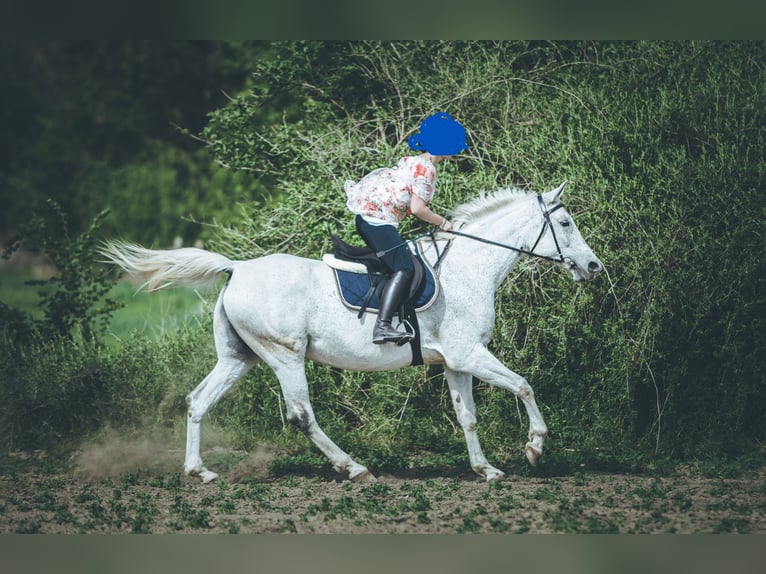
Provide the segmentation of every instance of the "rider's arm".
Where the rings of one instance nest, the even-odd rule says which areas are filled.
[[[431,210],[423,199],[412,193],[410,204],[411,213],[418,218],[430,224],[438,227],[443,230],[448,231],[452,229],[452,225],[446,218],[436,214]]]

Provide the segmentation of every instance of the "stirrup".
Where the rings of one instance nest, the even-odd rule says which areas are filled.
[[[412,342],[415,338],[415,330],[409,321],[405,320],[399,323],[404,326],[405,330],[402,335],[397,341],[393,341],[399,346]]]
[[[389,322],[384,332],[380,333],[376,336],[374,330],[373,335],[373,343],[376,344],[395,343],[400,346],[411,341],[414,337],[414,333],[411,327],[405,324],[406,332],[399,331],[390,324]]]

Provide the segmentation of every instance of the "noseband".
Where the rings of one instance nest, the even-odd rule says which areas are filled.
[[[563,207],[563,203],[559,203],[550,209],[546,209],[542,196],[538,194],[537,199],[544,219],[542,228],[534,244],[530,250],[516,247],[462,232],[452,230],[443,232],[458,236],[468,238],[479,242],[504,248],[510,250],[542,259],[559,263],[566,263],[566,259],[563,255],[559,245],[553,224],[551,220],[550,215],[557,210]],[[546,229],[550,229],[558,254],[557,258],[539,254],[534,252],[537,246],[545,233]],[[449,244],[442,254],[438,259],[437,267],[449,249]]]

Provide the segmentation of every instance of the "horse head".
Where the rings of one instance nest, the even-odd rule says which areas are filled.
[[[534,246],[531,250],[535,255],[553,260],[556,264],[570,272],[575,282],[591,280],[603,270],[603,265],[583,238],[573,219],[563,206],[560,200],[567,182],[563,182],[558,188],[537,196],[543,221],[542,230]]]

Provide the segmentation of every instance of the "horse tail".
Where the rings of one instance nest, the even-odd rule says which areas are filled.
[[[151,250],[136,244],[120,241],[108,241],[98,251],[107,258],[109,263],[116,264],[129,274],[145,280],[141,287],[152,291],[161,289],[174,284],[193,284],[213,281],[223,272],[231,273],[235,262],[222,255],[196,248],[184,248],[169,250]]]

